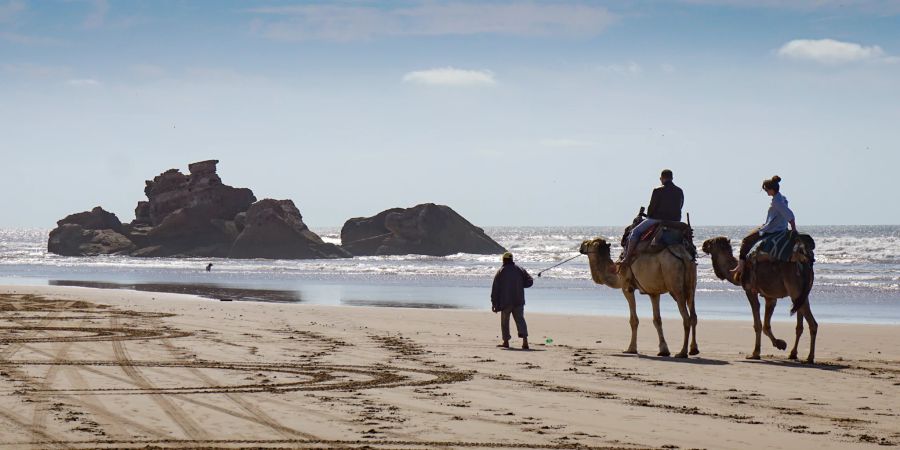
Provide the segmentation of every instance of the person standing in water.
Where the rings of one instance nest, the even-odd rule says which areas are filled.
[[[516,265],[513,261],[513,255],[507,251],[502,257],[502,266],[494,277],[491,295],[492,311],[501,313],[501,323],[502,343],[497,347],[509,348],[509,341],[511,337],[509,326],[510,314],[514,318],[518,335],[522,340],[522,349],[529,349],[527,326],[524,316],[524,310],[525,302],[524,289],[533,286],[533,279],[526,270]]]

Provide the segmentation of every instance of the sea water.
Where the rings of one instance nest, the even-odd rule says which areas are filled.
[[[0,234],[0,284],[95,286],[192,293],[218,298],[355,306],[396,306],[400,307],[490,309],[490,282],[500,263],[498,255],[459,254],[445,257],[416,256],[362,257],[333,260],[236,260],[201,258],[134,258],[125,256],[63,257],[46,252],[48,229],[1,229]],[[900,324],[900,226],[812,226],[801,229],[816,238],[816,276],[810,303],[819,322],[880,323]],[[620,227],[487,227],[484,231],[516,255],[516,262],[535,276],[535,285],[526,291],[527,312],[627,316],[627,304],[620,291],[592,283],[585,255],[536,277],[539,271],[576,254],[581,241],[602,235],[611,243],[614,258],[621,250],[618,243],[622,231]],[[714,277],[709,257],[701,253],[698,263],[697,311],[700,318],[748,319],[750,310],[743,290]],[[696,227],[695,243],[699,248],[703,240],[719,235],[730,237],[735,248],[749,227]],[[674,301],[666,295],[661,302],[664,317],[679,317]],[[328,242],[340,243],[339,228],[314,229]],[[774,316],[778,320],[792,320],[789,315],[790,301],[782,300]],[[638,296],[639,315],[650,316],[649,302],[645,296]],[[208,263],[214,263],[211,272],[204,270]]]

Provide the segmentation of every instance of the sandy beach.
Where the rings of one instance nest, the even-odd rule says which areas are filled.
[[[701,355],[687,360],[656,357],[656,335],[649,317],[642,317],[639,333],[639,356],[621,354],[630,335],[626,318],[528,314],[532,351],[498,349],[499,316],[486,312],[214,301],[183,295],[67,287],[14,287],[0,287],[0,447],[13,448],[175,447],[180,448],[526,448],[730,448],[837,449],[900,445],[900,346],[900,326],[820,324],[816,366],[789,361],[764,338],[762,361],[744,360],[753,343],[752,321],[701,321],[698,330]],[[794,324],[785,320],[774,325],[775,335],[792,343]],[[666,321],[668,344],[680,343],[680,324]],[[807,354],[808,335],[800,341],[800,356]]]

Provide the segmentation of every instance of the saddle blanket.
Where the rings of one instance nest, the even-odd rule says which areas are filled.
[[[788,230],[784,230],[779,232],[765,234],[754,246],[751,250],[751,254],[764,253],[768,255],[770,259],[778,261],[790,261],[794,252],[794,245],[795,241],[793,232]]]

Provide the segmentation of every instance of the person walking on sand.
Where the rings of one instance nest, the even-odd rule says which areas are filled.
[[[533,286],[533,279],[526,270],[516,265],[513,261],[513,255],[507,251],[502,257],[502,266],[494,277],[491,295],[492,311],[501,313],[501,321],[502,343],[497,347],[509,348],[509,341],[511,337],[509,327],[509,319],[511,314],[515,321],[518,335],[522,340],[522,349],[526,350],[529,348],[527,338],[528,334],[524,314],[525,298],[523,289]]]

